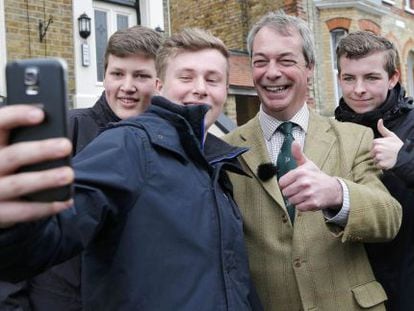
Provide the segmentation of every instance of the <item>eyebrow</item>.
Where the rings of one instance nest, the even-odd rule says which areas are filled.
[[[382,74],[379,72],[369,72],[362,75],[364,76],[368,76],[372,75],[379,76]],[[342,70],[341,75],[348,76],[356,76],[356,74],[344,72],[342,69],[341,72]]]
[[[192,73],[196,72],[196,70],[191,68],[184,68],[179,70],[179,73],[187,72]],[[219,71],[215,70],[207,70],[206,74],[214,74],[221,75],[223,74]]]
[[[129,68],[113,67],[109,67],[108,65],[108,70],[111,71],[128,71],[129,69]],[[146,73],[150,73],[150,70],[146,69],[142,68],[144,69],[139,69],[133,70],[134,73],[139,72]]]
[[[277,54],[277,58],[280,58],[288,56],[299,56],[293,52],[282,52],[284,53]],[[259,53],[253,53],[252,57],[259,56],[268,57],[265,53],[261,52],[257,52]]]

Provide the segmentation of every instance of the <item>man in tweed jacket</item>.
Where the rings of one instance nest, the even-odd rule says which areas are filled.
[[[375,280],[362,243],[390,240],[397,234],[401,221],[401,208],[385,189],[378,177],[380,171],[375,167],[369,153],[373,135],[370,129],[347,123],[341,123],[320,116],[309,110],[305,102],[308,82],[312,75],[315,61],[310,30],[302,20],[279,12],[266,14],[249,32],[248,43],[254,81],[262,106],[257,116],[227,136],[226,140],[232,144],[251,148],[242,157],[242,164],[252,178],[231,176],[235,198],[241,209],[245,225],[245,237],[247,244],[252,275],[265,310],[384,310],[383,303],[387,298],[380,284]],[[285,121],[294,122],[292,154],[299,166],[278,179],[274,177],[264,181],[259,178],[257,171],[259,165],[268,162],[276,163],[284,137],[276,128]],[[295,206],[295,219],[291,221],[286,210],[285,199]]]

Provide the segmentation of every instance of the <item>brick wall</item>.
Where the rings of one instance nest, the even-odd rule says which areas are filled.
[[[23,58],[42,57],[49,56],[60,57],[66,60],[68,67],[68,90],[70,103],[72,103],[72,97],[75,91],[74,74],[73,28],[72,15],[72,0],[4,0],[7,50],[7,54],[8,60]],[[39,39],[39,21],[44,21],[46,25],[50,17],[53,19],[42,42]]]
[[[304,17],[305,14],[300,1],[286,0],[252,0],[248,1],[232,0],[170,0],[171,31],[174,32],[178,31],[185,27],[199,27],[210,30],[213,34],[221,38],[230,49],[245,50],[247,34],[251,26],[263,15],[268,12],[283,8],[287,13]]]
[[[199,1],[191,0],[170,0],[171,27],[171,31],[174,32],[178,31],[185,27],[199,27],[210,30],[213,34],[221,38],[230,49],[243,49],[245,40],[246,18],[244,15],[243,1],[231,0],[226,1],[210,0]]]

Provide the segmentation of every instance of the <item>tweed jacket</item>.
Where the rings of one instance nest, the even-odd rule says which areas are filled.
[[[350,210],[347,225],[343,228],[326,222],[322,212],[296,212],[294,227],[290,222],[276,178],[263,182],[257,176],[257,165],[270,161],[260,125],[258,116],[229,134],[224,139],[234,145],[242,147],[249,147],[250,151],[241,156],[242,166],[253,178],[239,177],[231,174],[234,190],[234,195],[243,215],[246,239],[252,276],[265,310],[325,310],[384,310],[385,292],[381,286],[375,279],[367,258],[363,243],[391,240],[397,233],[401,223],[401,208],[398,202],[391,197],[380,181],[379,176],[380,171],[375,167],[369,153],[373,135],[370,129],[354,124],[338,122],[318,115],[311,110],[308,129],[305,140],[304,153],[311,160],[325,173],[342,178],[349,190]]]

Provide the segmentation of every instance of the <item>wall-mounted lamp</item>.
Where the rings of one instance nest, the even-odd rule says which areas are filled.
[[[54,17],[50,16],[47,22],[47,23],[44,21],[39,21],[38,30],[39,28],[39,38],[40,42],[43,42],[44,37],[45,37],[50,24],[53,22],[53,18]]]
[[[84,13],[79,16],[78,21],[79,30],[79,34],[82,38],[87,39],[91,33],[91,18],[85,13]]]

